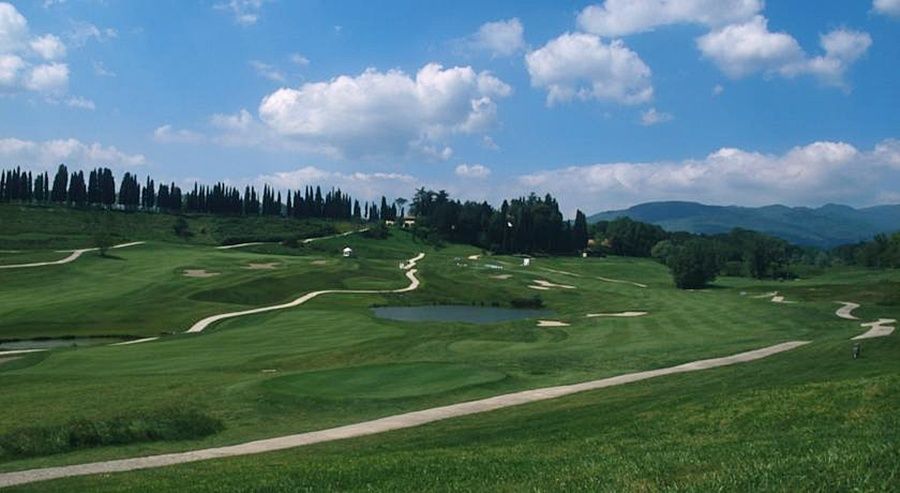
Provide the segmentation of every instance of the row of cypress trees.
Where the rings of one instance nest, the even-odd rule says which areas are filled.
[[[380,209],[376,202],[361,204],[338,188],[323,193],[320,187],[305,187],[303,191],[288,191],[283,200],[281,192],[267,185],[258,193],[255,187],[247,186],[242,189],[219,182],[212,186],[195,183],[191,190],[184,191],[174,183],[157,183],[148,175],[142,186],[136,174],[126,172],[122,177],[117,191],[115,177],[109,168],[95,168],[86,175],[82,170],[70,172],[65,165],[60,164],[51,183],[48,172],[34,174],[20,168],[0,171],[0,202],[39,203],[50,203],[75,207],[97,207],[149,211],[203,213],[222,215],[275,216],[371,221],[382,219],[395,219],[398,215],[396,205],[389,205],[386,198],[382,196]]]

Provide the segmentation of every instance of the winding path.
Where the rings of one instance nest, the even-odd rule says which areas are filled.
[[[370,230],[366,227],[358,230],[354,230],[338,234],[319,237],[309,238],[302,240],[302,244],[308,244],[317,241],[334,238],[347,236],[358,233],[360,233]],[[268,244],[277,242],[247,242],[243,243],[219,246],[214,248],[221,250],[226,250],[258,245]]]
[[[445,406],[406,413],[354,424],[317,431],[259,440],[235,445],[151,456],[19,471],[0,474],[0,487],[5,487],[61,478],[94,474],[104,474],[152,468],[213,459],[270,452],[319,443],[358,437],[419,426],[447,419],[481,413],[514,406],[557,398],[577,393],[636,382],[662,376],[709,369],[757,360],[805,345],[809,341],[793,341],[724,357],[695,361],[671,367],[626,374],[582,383],[529,390]]]
[[[198,321],[185,332],[190,333],[199,333],[206,329],[210,324],[223,320],[253,314],[285,309],[296,307],[316,297],[326,294],[374,294],[403,293],[419,288],[420,282],[416,275],[417,269],[415,269],[416,263],[426,256],[422,252],[402,266],[406,272],[406,277],[411,281],[408,287],[390,290],[325,290],[310,292],[292,301],[287,303],[234,312],[225,313],[211,316]]]
[[[75,261],[84,253],[92,251],[98,251],[100,248],[88,248],[84,249],[72,250],[70,255],[62,259],[54,261],[28,263],[26,264],[0,265],[0,269],[4,269],[25,268],[66,264]],[[138,241],[136,242],[124,243],[110,247],[110,249],[118,249],[143,244],[143,241]],[[67,251],[63,251],[64,254]]]

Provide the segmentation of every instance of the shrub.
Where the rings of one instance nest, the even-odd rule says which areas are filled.
[[[363,237],[371,239],[385,239],[389,237],[390,233],[387,227],[384,223],[380,222],[371,226],[365,231],[363,233]]]
[[[224,429],[224,425],[217,419],[196,410],[173,408],[159,410],[126,416],[121,416],[103,420],[75,420],[63,425],[23,428],[0,435],[0,459],[7,460],[17,458],[43,456],[67,452],[74,450],[105,446],[157,441],[173,441],[199,438],[214,434]]]
[[[669,257],[669,264],[676,287],[683,289],[702,289],[715,279],[720,267],[714,245],[707,241],[699,239],[694,239],[677,248]]]
[[[515,308],[542,308],[544,305],[542,298],[538,295],[533,295],[535,296],[524,298],[515,298],[510,301],[510,304]]]

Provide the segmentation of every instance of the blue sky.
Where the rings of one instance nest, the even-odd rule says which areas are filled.
[[[0,4],[0,167],[19,165],[42,170],[64,162],[75,168],[103,165],[180,182],[225,180],[235,184],[268,182],[285,189],[312,184],[337,185],[361,197],[408,195],[418,186],[442,187],[463,198],[495,200],[532,191],[558,195],[567,213],[625,207],[644,201],[677,199],[739,205],[848,203],[859,206],[900,201],[900,0],[796,2],[729,0],[496,1],[490,2],[219,0],[208,1],[35,0]]]

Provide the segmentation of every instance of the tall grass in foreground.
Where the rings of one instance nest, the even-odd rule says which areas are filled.
[[[0,461],[29,457],[52,455],[81,449],[155,441],[174,441],[201,438],[221,431],[224,427],[221,421],[193,409],[167,408],[159,410],[101,420],[74,420],[62,425],[21,428],[0,436]]]

